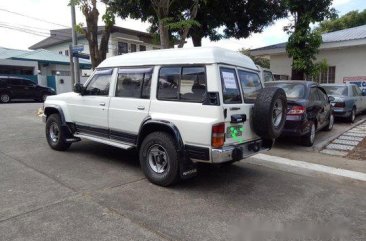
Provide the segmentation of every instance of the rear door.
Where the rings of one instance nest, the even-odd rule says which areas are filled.
[[[111,98],[109,109],[109,119],[110,137],[117,140],[134,144],[142,122],[148,116],[150,107],[150,92],[153,68],[149,67],[145,68],[119,68],[118,73],[117,82],[115,94]]]
[[[364,110],[363,97],[362,99],[361,90],[359,93],[357,90],[358,87],[354,85],[352,85],[352,95],[355,102],[356,108],[357,113],[358,113]]]
[[[22,79],[19,79],[11,78],[9,79],[8,80],[8,86],[9,88],[12,93],[13,98],[27,98],[27,95],[25,87]]]
[[[242,86],[247,86],[250,80],[245,78],[245,73],[250,73],[243,70],[239,70],[239,73],[236,68],[227,66],[220,66],[219,68],[221,80],[221,84],[223,96],[223,103],[225,123],[225,144],[238,144],[242,143],[259,138],[252,130],[250,123],[251,114],[253,106],[253,102],[244,103],[244,97],[241,92],[240,82],[243,82]],[[258,73],[253,73],[256,75],[254,83],[255,86],[260,86],[261,89],[262,87]],[[243,118],[244,122],[235,123],[234,119],[240,118],[241,117]]]
[[[361,89],[357,86],[354,86],[355,89],[357,94],[357,97],[360,101],[360,109],[359,111],[361,112],[365,110],[366,110],[366,96],[363,96]]]
[[[41,95],[37,93],[36,92],[36,86],[33,82],[29,80],[23,79],[22,82],[24,86],[25,92],[27,98],[37,98]]]

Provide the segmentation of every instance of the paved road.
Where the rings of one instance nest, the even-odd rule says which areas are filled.
[[[299,236],[304,240],[329,240],[334,236],[338,240],[366,240],[366,186],[339,182],[333,182],[326,178],[308,176],[252,165],[243,161],[230,167],[223,168],[208,166],[202,166],[198,177],[170,188],[163,188],[150,184],[141,173],[135,153],[124,151],[111,147],[86,141],[74,144],[68,152],[55,152],[48,147],[44,137],[44,127],[35,113],[40,104],[28,103],[0,105],[0,240],[210,240],[266,240],[270,237],[274,240],[293,240]]]

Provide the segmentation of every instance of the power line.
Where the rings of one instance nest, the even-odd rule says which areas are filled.
[[[0,8],[0,11],[6,12],[20,16],[28,18],[42,22],[50,24],[57,25],[62,27],[71,28],[68,26],[52,22],[42,19],[30,16],[20,13],[12,11],[6,9]]]

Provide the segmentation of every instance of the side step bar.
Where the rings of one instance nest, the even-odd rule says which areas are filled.
[[[123,149],[128,150],[133,148],[136,146],[129,144],[116,141],[113,141],[109,139],[107,139],[100,137],[93,136],[81,133],[75,133],[74,136],[78,138],[82,138],[105,144],[117,147]]]

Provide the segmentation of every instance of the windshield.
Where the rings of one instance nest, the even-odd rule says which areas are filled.
[[[264,82],[267,82],[274,81],[274,78],[271,72],[267,71],[265,71],[263,72],[264,78]]]
[[[321,86],[324,88],[328,95],[339,96],[348,96],[348,94],[347,87],[345,86]]]
[[[300,83],[276,83],[274,84],[266,84],[266,86],[278,87],[283,89],[285,92],[288,99],[303,99],[305,96],[305,85]]]

